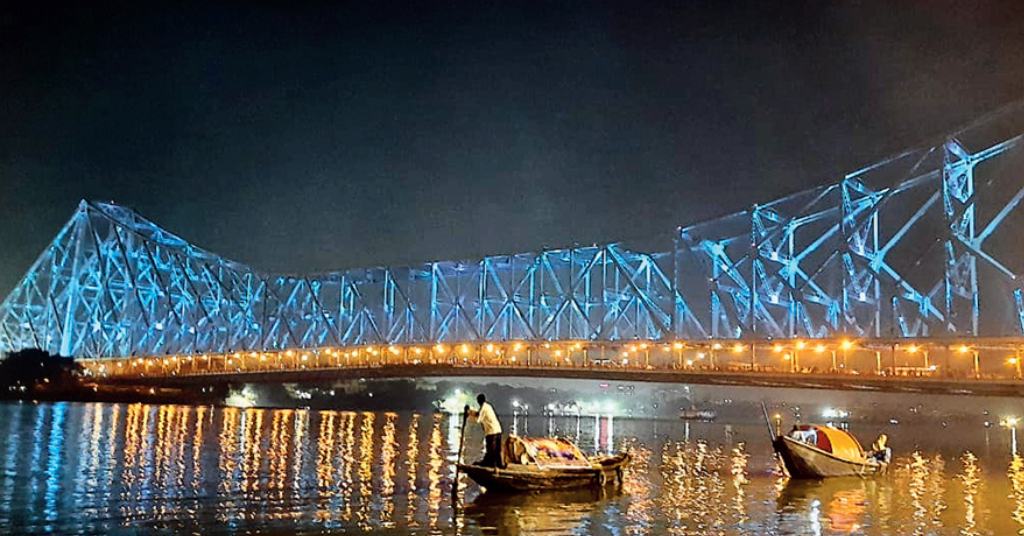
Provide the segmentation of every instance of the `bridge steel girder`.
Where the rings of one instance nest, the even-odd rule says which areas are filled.
[[[679,228],[640,248],[621,243],[486,257],[478,260],[430,262],[411,267],[356,269],[311,276],[270,275],[204,251],[120,205],[85,201],[0,306],[0,352],[35,346],[56,354],[87,358],[149,356],[393,344],[424,344],[499,341],[591,341],[832,338],[872,339],[1024,336],[1024,232],[1024,142],[1024,112],[1018,106],[950,135],[932,147],[909,151],[847,175],[838,182],[794,194],[723,217]]]

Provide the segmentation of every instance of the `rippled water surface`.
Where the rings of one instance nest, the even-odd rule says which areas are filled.
[[[517,496],[487,494],[463,478],[459,490],[466,506],[452,515],[451,487],[459,436],[459,419],[439,414],[347,412],[70,403],[66,404],[0,404],[0,532],[7,534],[294,534],[325,533],[431,534],[715,534],[728,535],[867,534],[1014,534],[1024,528],[1024,461],[1011,455],[1007,430],[972,423],[887,427],[898,453],[890,474],[874,480],[842,479],[820,482],[788,481],[777,473],[763,424],[698,423],[581,417],[515,419],[505,425],[524,435],[566,434],[591,453],[630,448],[636,458],[621,489]],[[481,455],[479,430],[469,428],[465,456],[471,460]],[[856,430],[864,441],[879,430]]]

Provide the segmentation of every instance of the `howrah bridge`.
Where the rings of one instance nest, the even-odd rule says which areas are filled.
[[[356,376],[491,375],[612,378],[740,384],[797,385],[883,389],[900,385],[995,385],[1018,394],[1024,338],[1024,210],[1024,107],[1018,104],[991,114],[924,147],[906,151],[822,185],[711,220],[682,226],[650,239],[394,267],[368,268],[304,276],[266,273],[202,249],[118,204],[84,201],[0,306],[0,352],[32,347],[76,358],[98,379],[169,384],[191,381],[294,381]]]

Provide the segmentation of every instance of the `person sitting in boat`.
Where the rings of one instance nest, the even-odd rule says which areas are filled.
[[[522,438],[513,434],[508,437],[504,438],[503,455],[503,459],[506,464],[510,463],[526,465],[530,463],[530,456]]]
[[[794,425],[793,429],[790,432],[790,437],[804,443],[817,446],[817,430],[803,426]]]
[[[872,445],[871,450],[867,453],[868,457],[879,463],[890,463],[891,459],[891,449],[887,443],[887,435],[883,433],[876,440]]]
[[[465,405],[465,412],[481,425],[485,438],[485,456],[477,465],[489,467],[505,468],[501,447],[502,429],[492,405],[486,401],[485,395],[481,393],[477,396],[477,400],[480,405],[480,410],[474,410]]]

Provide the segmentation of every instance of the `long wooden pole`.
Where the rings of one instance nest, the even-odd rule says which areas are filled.
[[[761,405],[762,409],[768,431],[770,442],[774,443],[776,436],[773,430],[770,417],[767,408],[766,403],[762,400]]]
[[[459,464],[461,463],[464,443],[464,433],[468,417],[468,406],[464,409],[460,433],[460,438],[458,456],[456,462],[456,469],[454,478],[452,484],[452,502],[453,514],[459,503],[458,499],[459,479]]]

